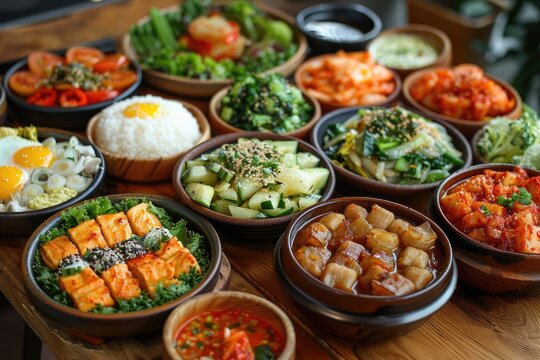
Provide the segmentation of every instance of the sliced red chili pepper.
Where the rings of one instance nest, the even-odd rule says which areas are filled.
[[[86,95],[83,90],[79,89],[71,89],[65,91],[61,93],[59,103],[60,101],[60,106],[65,107],[75,107],[84,106],[88,104],[88,100]]]
[[[55,105],[58,98],[58,95],[56,90],[52,88],[40,88],[29,97],[27,99],[27,103],[39,106],[51,107]]]

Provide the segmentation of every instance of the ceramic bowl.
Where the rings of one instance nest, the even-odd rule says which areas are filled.
[[[172,75],[167,73],[143,67],[142,69],[144,76],[146,82],[153,87],[173,94],[198,98],[210,98],[218,91],[232,84],[232,80],[202,80]],[[284,63],[260,73],[262,74],[280,73],[285,76],[289,76],[305,59],[307,52],[307,39],[294,27],[294,20],[288,15],[276,9],[268,7],[258,3],[257,6],[268,14],[272,18],[281,20],[287,22],[293,30],[294,34],[294,40],[298,45],[298,49],[294,55]],[[124,35],[122,42],[123,51],[134,63],[139,61],[137,54],[131,45],[130,37],[129,33]],[[162,12],[172,12],[178,10],[178,6],[164,8]],[[147,16],[137,22],[138,26],[149,21],[149,17]]]
[[[164,358],[171,360],[180,360],[184,359],[176,352],[176,336],[181,326],[194,317],[204,312],[215,310],[241,310],[257,316],[267,321],[278,331],[285,336],[285,346],[283,351],[279,357],[280,360],[294,360],[295,356],[296,338],[294,328],[292,323],[288,316],[281,309],[271,302],[261,297],[242,292],[230,291],[208,293],[192,298],[176,308],[169,316],[165,324],[163,332],[163,340],[165,348]]]
[[[404,197],[410,195],[432,191],[437,187],[440,182],[425,184],[412,185],[392,184],[385,183],[363,177],[349,170],[337,165],[332,162],[332,166],[339,180],[355,188],[364,193]],[[356,114],[361,107],[351,107],[331,112],[323,116],[314,127],[311,134],[311,142],[321,154],[322,153],[327,157],[323,150],[323,137],[330,125],[338,123],[343,123]],[[454,145],[463,155],[464,165],[459,168],[466,168],[471,164],[472,158],[470,145],[463,135],[452,126],[442,122],[436,121],[444,126],[453,141]]]
[[[36,281],[32,267],[33,260],[39,247],[39,236],[59,224],[61,220],[61,212],[57,213],[48,219],[31,235],[23,252],[22,263],[22,272],[25,289],[34,306],[42,313],[66,329],[89,335],[101,337],[119,337],[132,336],[155,331],[161,329],[166,318],[171,311],[180,304],[195,296],[212,290],[218,282],[222,256],[219,236],[208,221],[188,208],[180,205],[174,200],[165,197],[140,194],[119,194],[107,196],[114,203],[127,198],[139,198],[143,197],[151,201],[157,206],[164,208],[174,218],[182,218],[186,219],[190,228],[205,236],[208,251],[210,255],[210,265],[207,273],[198,285],[185,295],[168,303],[152,308],[133,312],[114,314],[102,314],[86,312],[60,304],[52,299],[41,289]],[[82,204],[82,202],[74,205],[75,206]]]
[[[16,71],[28,69],[27,60],[26,58],[16,63],[8,70],[3,79],[3,85],[6,91],[8,100],[10,106],[16,114],[19,121],[37,126],[42,126],[67,130],[80,130],[85,129],[90,118],[101,110],[115,102],[126,98],[133,94],[142,82],[142,73],[140,67],[132,61],[129,68],[137,73],[137,81],[126,89],[115,98],[110,100],[85,106],[67,108],[57,107],[49,107],[39,106],[27,103],[25,99],[14,93],[10,88],[8,84],[9,79]]]
[[[179,152],[171,155],[155,158],[132,158],[119,155],[100,148],[100,150],[107,162],[107,174],[116,178],[129,181],[146,182],[154,182],[168,180],[171,178],[174,168],[178,160],[186,151]],[[201,138],[194,145],[202,143],[210,138],[210,126],[204,114],[196,106],[189,103],[177,100],[180,103],[194,116],[198,123],[201,134]],[[97,123],[100,119],[100,114],[96,114],[90,121],[86,131],[86,135],[90,142],[97,147],[96,140]]]
[[[221,109],[221,103],[223,98],[231,88],[229,87],[221,90],[214,95],[211,100],[209,106],[210,120],[210,124],[215,133],[219,135],[224,134],[242,132],[246,130],[235,127],[222,119],[220,115]],[[313,115],[307,123],[299,129],[282,134],[305,140],[309,137],[309,133],[316,122],[320,119],[321,111],[318,100],[312,96],[304,92],[302,92],[306,101],[312,105],[313,109]]]
[[[433,66],[441,66],[445,67],[450,65],[452,60],[452,45],[450,40],[446,34],[438,29],[427,25],[417,24],[409,24],[402,27],[388,29],[382,32],[368,45],[367,49],[375,58],[373,49],[374,49],[378,42],[390,36],[399,35],[411,35],[422,39],[430,43],[438,52],[438,57],[434,62],[426,66],[414,68],[395,68],[387,66],[389,68],[397,72],[403,81],[408,75],[417,70]]]
[[[460,171],[452,175],[442,182],[435,194],[431,211],[433,217],[444,229],[451,240],[459,270],[459,276],[461,280],[481,290],[498,293],[507,292],[524,295],[540,294],[540,255],[516,253],[495,248],[474,240],[456,228],[445,215],[440,204],[441,199],[449,189],[473,176],[481,174],[487,169],[497,171],[512,171],[515,165],[507,164],[484,164],[474,166]],[[525,169],[529,176],[540,176],[540,171],[529,169]]]
[[[442,121],[453,125],[468,138],[471,138],[474,134],[478,130],[491,120],[485,120],[481,121],[460,119],[440,114],[427,108],[415,100],[410,93],[411,86],[416,83],[421,77],[435,69],[434,67],[423,69],[411,73],[404,81],[402,91],[405,102],[427,117],[431,119]],[[522,108],[522,101],[521,97],[515,88],[506,82],[490,75],[486,75],[486,77],[501,86],[509,95],[515,99],[515,108],[507,114],[500,115],[511,119],[516,119],[520,117]]]
[[[19,212],[0,212],[0,237],[17,236],[26,236],[32,233],[41,223],[52,215],[65,208],[90,197],[97,195],[99,193],[105,177],[105,170],[106,170],[104,158],[99,149],[92,145],[97,156],[101,161],[101,165],[92,182],[88,188],[73,198],[65,202],[51,207],[38,210]],[[73,133],[57,129],[43,128],[38,128],[38,139],[43,140],[49,137],[53,137],[61,141],[67,141],[73,136],[77,137],[81,144],[86,145],[91,145],[87,140]]]
[[[219,213],[197,204],[191,199],[185,190],[181,180],[181,175],[186,165],[187,161],[195,159],[201,155],[209,152],[225,144],[236,142],[240,138],[256,138],[262,140],[293,140],[298,141],[298,150],[310,152],[321,159],[320,166],[330,169],[330,173],[326,187],[322,195],[321,201],[328,199],[333,193],[335,185],[335,176],[329,161],[324,157],[314,148],[306,142],[287,136],[270,133],[252,132],[243,132],[217,136],[206,142],[197,146],[185,154],[178,163],[173,174],[173,182],[176,192],[180,199],[180,202],[188,206],[202,215],[212,220],[218,229],[226,233],[231,240],[236,240],[253,242],[270,241],[276,241],[282,233],[286,226],[297,214],[293,214],[274,218],[254,219],[241,219]]]
[[[350,51],[357,51],[365,49],[367,44],[380,33],[382,27],[382,23],[378,15],[368,8],[358,4],[352,3],[323,3],[306,8],[300,11],[296,17],[296,23],[301,32],[307,37],[310,49],[315,54],[332,53],[339,50]],[[342,23],[353,27],[363,32],[363,36],[359,39],[351,40],[344,40],[340,41],[322,36],[306,29],[306,25],[313,21],[332,22]]]

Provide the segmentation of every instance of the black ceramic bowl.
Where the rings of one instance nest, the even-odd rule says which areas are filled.
[[[339,180],[355,188],[364,193],[382,195],[402,197],[432,191],[440,184],[440,181],[431,183],[414,185],[390,184],[363,177],[343,167],[337,165],[332,162],[332,166]],[[312,129],[311,138],[311,142],[323,156],[327,157],[323,150],[323,141],[324,135],[331,124],[343,123],[355,115],[360,108],[370,108],[368,107],[351,107],[333,111],[323,116]],[[463,155],[464,164],[454,171],[470,166],[472,162],[472,151],[468,141],[460,132],[451,125],[442,122],[431,120],[443,126],[451,137],[454,145]]]
[[[117,337],[132,336],[155,331],[161,329],[169,313],[177,306],[193,296],[214,290],[217,283],[222,259],[222,254],[219,236],[208,221],[188,208],[178,204],[175,200],[165,197],[140,194],[118,194],[107,197],[114,203],[127,198],[145,198],[151,201],[156,205],[163,208],[174,218],[183,218],[187,220],[188,227],[204,235],[210,256],[210,265],[207,273],[198,285],[185,295],[168,303],[149,309],[127,313],[113,314],[101,314],[85,312],[60,304],[48,296],[38,285],[33,274],[32,263],[39,246],[39,236],[58,225],[61,220],[61,211],[45,221],[31,236],[23,252],[22,265],[22,271],[24,283],[27,293],[35,307],[46,316],[65,328],[89,335],[104,337]],[[82,204],[82,202],[74,205],[75,206]]]
[[[324,3],[306,8],[299,12],[296,17],[296,23],[301,32],[307,37],[310,48],[314,54],[333,53],[339,50],[350,51],[355,51],[364,50],[369,42],[377,36],[380,32],[382,27],[382,23],[379,17],[371,10],[361,5],[353,3],[343,3],[339,4],[331,3]],[[328,39],[306,29],[306,25],[313,21],[322,22],[334,22],[346,24],[359,30],[364,34],[361,38],[350,41],[338,41]]]
[[[49,137],[53,137],[61,141],[67,141],[73,136],[77,137],[81,144],[86,145],[90,145],[93,147],[97,157],[101,158],[101,165],[93,181],[87,189],[73,198],[63,203],[51,207],[38,210],[22,212],[0,212],[0,237],[17,236],[26,236],[30,234],[45,220],[56,212],[83,200],[98,194],[105,177],[105,164],[103,156],[96,146],[90,144],[86,139],[72,133],[58,129],[42,128],[38,128],[38,136],[41,141]]]
[[[452,270],[449,281],[441,293],[426,304],[414,309],[392,314],[364,314],[348,312],[333,308],[317,300],[309,295],[296,284],[291,279],[285,272],[281,258],[279,243],[274,254],[275,272],[289,295],[298,306],[303,315],[316,327],[327,333],[361,342],[374,342],[387,340],[405,334],[418,328],[445,305],[453,295],[457,281],[457,270],[454,261],[451,265]]]
[[[132,62],[130,65],[131,70],[135,71],[137,75],[137,81],[134,83],[115,98],[110,100],[85,106],[69,108],[55,107],[47,107],[39,106],[27,103],[24,98],[14,93],[10,88],[8,83],[9,79],[16,71],[28,69],[27,60],[26,58],[14,64],[5,74],[2,82],[7,94],[9,104],[13,110],[17,115],[17,119],[21,122],[38,126],[42,126],[58,128],[69,130],[80,130],[85,129],[87,124],[93,115],[115,102],[126,98],[133,94],[140,84],[142,80],[142,73],[139,65]]]

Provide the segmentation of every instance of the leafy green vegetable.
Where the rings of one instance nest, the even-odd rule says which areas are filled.
[[[255,41],[261,39],[257,31],[253,20],[256,15],[261,16],[261,11],[250,2],[245,0],[234,0],[229,3],[224,7],[223,12],[225,16],[229,19],[237,22],[241,26],[241,30],[242,34],[244,34],[250,39]]]
[[[208,10],[212,3],[212,0],[184,0],[180,5],[179,12],[180,24],[186,27],[195,19],[200,16],[207,14]]]
[[[53,299],[61,304],[68,306],[72,306],[72,303],[67,292],[61,289],[58,281],[59,275],[53,271],[43,264],[40,256],[38,251],[36,253],[32,265],[33,272],[37,283],[42,290]]]
[[[269,41],[274,41],[282,46],[286,46],[290,45],[293,40],[293,32],[291,28],[288,24],[283,21],[279,20],[274,20],[272,21],[267,21],[265,27],[264,40]]]
[[[150,18],[158,38],[165,48],[172,49],[177,48],[177,43],[172,29],[164,15],[163,16],[159,9],[154,7],[150,9]]]
[[[512,194],[510,198],[499,196],[497,200],[498,204],[504,206],[508,208],[510,208],[515,204],[513,203],[518,202],[524,205],[530,205],[532,201],[532,196],[525,188],[521,187],[520,187],[518,191],[518,192]]]
[[[259,345],[254,348],[254,350],[255,360],[272,360],[276,359],[276,358],[269,345]]]

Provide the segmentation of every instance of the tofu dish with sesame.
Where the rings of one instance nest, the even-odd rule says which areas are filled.
[[[391,108],[365,108],[359,109],[357,114],[344,123],[337,123],[329,126],[323,138],[323,150],[334,163],[351,171],[363,177],[390,184],[422,184],[438,182],[448,177],[450,173],[464,164],[462,153],[456,149],[450,136],[442,125],[400,107]]]
[[[329,286],[349,293],[382,296],[401,296],[423,289],[435,279],[440,261],[438,257],[440,250],[437,244],[437,236],[428,222],[417,225],[396,217],[392,212],[376,204],[372,205],[370,211],[359,205],[350,202],[342,212],[332,212],[322,215],[302,228],[296,236],[293,246],[294,256],[301,267],[308,273]]]
[[[204,248],[202,236],[187,229],[186,220],[174,222],[165,211],[142,199],[128,199],[113,205],[107,198],[99,198],[92,201],[65,211],[62,215],[61,225],[50,230],[41,236],[39,249],[34,258],[33,269],[38,283],[44,292],[58,301],[82,311],[107,313],[128,312],[156,306],[174,299],[188,292],[203,278],[208,262],[208,256]]]
[[[188,161],[182,173],[182,182],[188,195],[198,204],[225,215],[237,218],[256,219],[285,216],[302,210],[317,203],[321,198],[321,193],[325,189],[330,173],[329,169],[319,166],[320,159],[311,153],[298,151],[298,142],[293,140],[287,141],[261,140],[240,138],[236,143],[226,144],[211,152],[203,155],[196,159]]]

